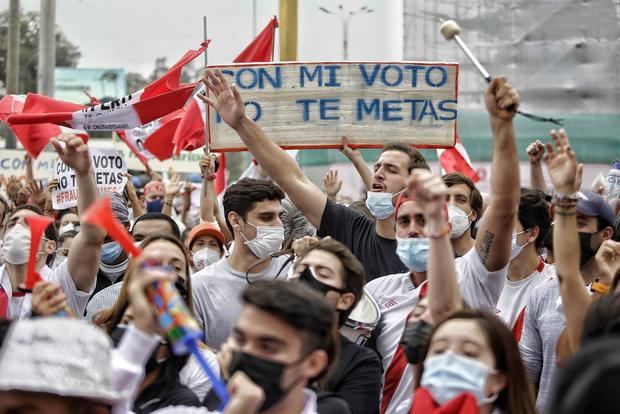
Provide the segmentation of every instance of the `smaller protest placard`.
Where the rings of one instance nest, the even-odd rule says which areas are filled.
[[[112,193],[118,193],[124,190],[127,180],[127,166],[123,157],[118,151],[111,149],[107,149],[91,148],[90,150],[95,179],[99,194]],[[74,170],[58,159],[55,165],[55,173],[54,178],[58,180],[58,187],[52,193],[52,204],[55,211],[77,206],[78,192],[76,177]]]

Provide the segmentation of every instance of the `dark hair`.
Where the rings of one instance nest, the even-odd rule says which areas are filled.
[[[341,275],[344,287],[347,292],[351,292],[355,296],[355,300],[349,309],[340,313],[340,318],[339,325],[342,326],[361,298],[363,294],[363,289],[365,281],[365,271],[363,266],[360,262],[345,245],[340,242],[330,238],[323,238],[315,245],[309,248],[299,257],[298,261],[301,261],[310,252],[314,250],[322,250],[330,253],[336,256],[343,266],[344,274]]]
[[[240,216],[245,219],[247,215],[254,207],[256,203],[265,200],[276,200],[281,201],[285,196],[282,190],[276,185],[269,181],[244,178],[227,188],[224,194],[223,200],[223,204],[226,223],[231,233],[234,234],[233,228],[228,219],[229,212],[235,212]]]
[[[61,235],[58,237],[58,245],[62,244],[66,239],[71,238],[75,238],[76,235],[77,237],[78,232],[74,230],[70,230],[65,232]]]
[[[158,212],[149,212],[142,215],[135,219],[135,220],[131,231],[133,235],[133,229],[135,228],[136,224],[142,221],[149,220],[163,220],[167,221],[170,225],[172,234],[174,236],[178,239],[180,239],[181,235],[179,228],[176,222],[169,216],[165,214]]]
[[[620,337],[620,294],[615,294],[611,293],[603,297],[591,304],[586,315],[583,326],[582,339],[582,346],[598,338],[605,336],[614,335]]]
[[[410,145],[400,142],[392,142],[385,144],[381,151],[381,153],[388,151],[399,151],[405,153],[409,157],[408,172],[410,172],[414,169],[419,168],[430,170],[430,168],[426,160],[422,154],[418,150],[414,148]]]
[[[618,379],[620,375],[620,355],[618,351],[620,347],[620,340],[616,337],[605,337],[594,341],[585,346],[565,363],[554,379],[554,386],[545,411],[550,414],[581,414],[585,413],[608,414],[617,414],[620,410],[620,403],[617,397]]]
[[[534,393],[528,381],[520,355],[518,347],[511,332],[502,321],[494,316],[478,310],[462,310],[452,314],[441,322],[435,327],[423,352],[422,362],[426,360],[432,339],[439,328],[448,321],[460,319],[475,321],[483,332],[495,358],[496,364],[495,368],[507,376],[506,386],[499,394],[493,405],[505,413],[535,414],[534,400]],[[424,368],[422,363],[416,378],[415,388],[419,387]]]
[[[97,313],[92,321],[110,334],[120,322],[129,304],[128,293],[128,285],[134,274],[136,269],[136,265],[134,260],[130,259],[127,269],[124,274],[121,290],[115,302],[111,308],[105,309]],[[193,312],[193,305],[191,275],[189,265],[189,259],[187,251],[184,245],[178,238],[168,234],[161,233],[146,237],[141,243],[141,248],[143,249],[154,242],[161,240],[167,241],[174,244],[182,251],[186,261],[185,271],[186,277],[187,296],[184,299],[189,309]]]
[[[68,214],[75,214],[79,216],[76,210],[71,208],[67,208],[69,209],[64,209],[59,211],[57,217],[57,221],[60,222],[65,215]]]
[[[521,188],[520,201],[518,211],[518,219],[524,230],[538,227],[539,233],[535,242],[535,246],[537,250],[542,246],[544,239],[550,228],[552,220],[549,214],[549,205],[545,198],[545,194],[538,190],[533,190],[525,188]]]
[[[302,283],[295,283],[274,280],[253,283],[243,292],[242,297],[244,305],[251,305],[267,313],[289,325],[300,332],[302,336],[303,352],[306,355],[316,350],[323,350],[327,353],[329,362],[325,368],[317,377],[313,378],[310,382],[316,381],[325,376],[338,358],[339,346],[339,338],[333,312],[326,300],[321,294]]]
[[[464,184],[470,189],[470,207],[476,214],[476,220],[472,221],[470,228],[470,231],[474,228],[475,224],[481,219],[483,207],[483,199],[481,194],[471,179],[462,173],[452,172],[454,173],[449,173],[442,176],[442,180],[447,187],[451,187],[455,185]]]

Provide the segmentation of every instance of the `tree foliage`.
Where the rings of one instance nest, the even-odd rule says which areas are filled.
[[[37,73],[40,17],[38,12],[28,12],[20,14],[20,80],[19,91],[22,93],[33,92],[37,92]],[[81,56],[81,53],[78,47],[69,41],[60,29],[56,26],[56,67],[76,67]],[[8,10],[0,13],[0,80],[6,83],[7,54],[8,40],[9,15]]]

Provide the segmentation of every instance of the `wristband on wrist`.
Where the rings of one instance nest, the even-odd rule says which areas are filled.
[[[576,205],[579,199],[579,194],[576,192],[567,194],[558,192],[553,194],[552,203],[559,206],[571,206]]]
[[[211,173],[207,175],[207,180],[211,181],[215,180],[217,176],[216,175],[216,174]]]

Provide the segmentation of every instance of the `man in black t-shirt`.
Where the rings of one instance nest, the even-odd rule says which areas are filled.
[[[368,194],[367,206],[376,218],[374,223],[359,213],[330,201],[324,193],[306,177],[297,163],[283,150],[266,136],[262,129],[246,116],[243,102],[236,89],[234,91],[219,71],[214,75],[208,72],[207,84],[217,98],[217,102],[201,97],[206,102],[214,106],[224,121],[234,129],[260,165],[284,191],[292,201],[318,230],[318,235],[322,237],[328,235],[345,244],[364,266],[366,273],[366,282],[384,275],[409,271],[396,254],[396,241],[393,211],[397,195],[405,189],[405,184],[410,172],[415,168],[429,168],[423,156],[411,146],[401,143],[390,143],[383,148],[380,158],[375,164],[370,190]]]

